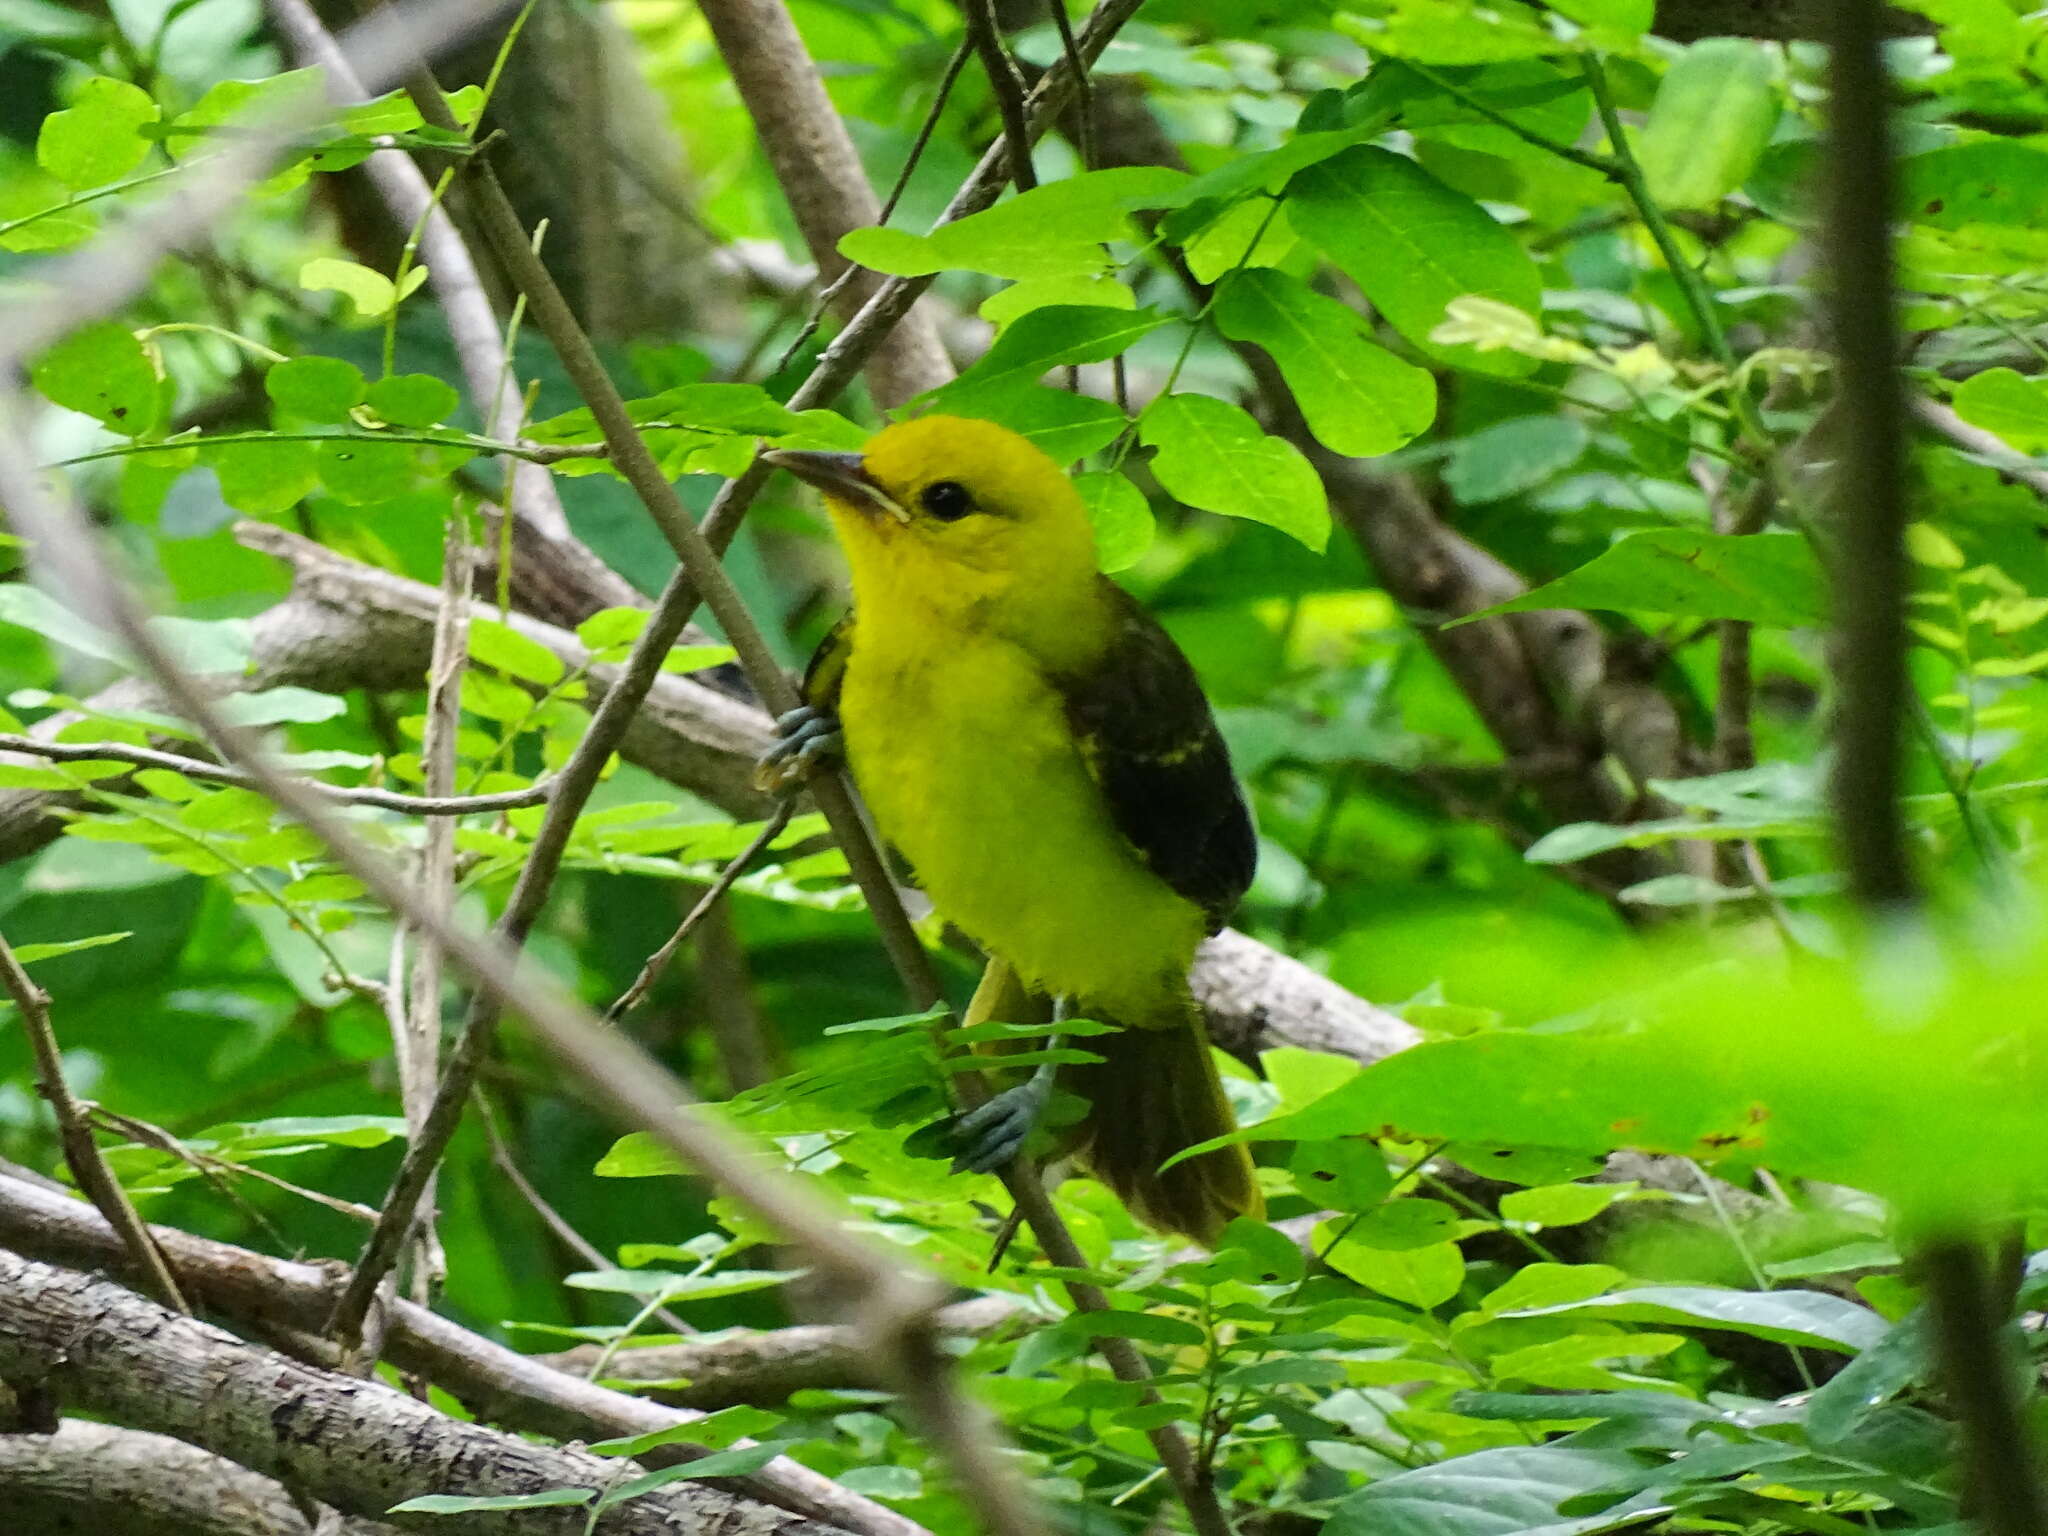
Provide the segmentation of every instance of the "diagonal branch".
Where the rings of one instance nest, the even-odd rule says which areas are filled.
[[[401,1299],[392,1306],[386,1343],[393,1364],[447,1391],[490,1423],[562,1440],[612,1438],[680,1427],[704,1416],[599,1387],[483,1338],[416,1304]],[[277,1259],[158,1225],[150,1233],[186,1279],[196,1302],[255,1330],[316,1330],[330,1313],[338,1283],[333,1266]],[[107,1222],[79,1200],[0,1171],[0,1245],[28,1257],[71,1267],[133,1272],[133,1257]],[[923,1528],[784,1457],[740,1481],[766,1501],[865,1536],[930,1536]],[[703,1454],[703,1448],[674,1443],[647,1454],[647,1465],[671,1465]]]
[[[50,997],[29,976],[5,938],[0,936],[0,986],[16,1005],[34,1057],[39,1090],[52,1107],[65,1160],[74,1180],[122,1237],[156,1294],[178,1311],[187,1313],[191,1310],[169,1265],[95,1143],[84,1106],[72,1092],[65,1077],[62,1057],[50,1015]]]
[[[390,1387],[305,1365],[196,1320],[179,1316],[107,1280],[0,1251],[0,1376],[51,1386],[68,1404],[133,1427],[168,1434],[281,1482],[294,1493],[356,1516],[380,1517],[401,1501],[429,1494],[526,1495],[557,1488],[607,1489],[635,1465],[568,1447],[552,1448],[453,1418]],[[613,1507],[594,1527],[608,1536],[666,1536],[717,1528],[796,1536],[807,1522],[700,1480],[672,1484]],[[436,1528],[457,1536],[556,1536],[565,1529],[558,1507],[445,1515]]]

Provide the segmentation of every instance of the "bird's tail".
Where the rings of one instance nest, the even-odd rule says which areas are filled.
[[[1237,1215],[1261,1217],[1264,1209],[1247,1149],[1239,1143],[1183,1161],[1162,1172],[1161,1165],[1183,1149],[1228,1133],[1237,1126],[1213,1060],[1199,1005],[1184,994],[1165,1010],[1166,1016],[1075,1042],[1104,1061],[1062,1069],[1060,1086],[1087,1100],[1090,1109],[1077,1129],[1077,1153],[1084,1166],[1144,1222],[1212,1246],[1226,1224]],[[1104,1023],[1124,1022],[1089,1014]]]

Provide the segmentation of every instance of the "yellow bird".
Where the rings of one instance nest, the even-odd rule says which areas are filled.
[[[1234,1123],[1186,977],[1198,943],[1221,926],[1251,880],[1256,853],[1252,823],[1192,667],[1162,628],[1097,568],[1092,529],[1079,493],[1057,464],[1023,436],[986,421],[932,415],[886,428],[860,454],[778,451],[766,457],[820,489],[850,566],[854,610],[825,641],[805,680],[806,707],[783,720],[784,738],[766,762],[771,776],[841,749],[881,833],[906,859],[937,910],[991,957],[973,1013],[1018,1018],[1019,986],[1055,1002],[1055,1013],[1123,1027],[1078,1042],[1105,1061],[1060,1069],[1058,1085],[1089,1103],[1070,1149],[1145,1222],[1209,1242],[1233,1216],[1262,1210],[1247,1153],[1238,1145],[1159,1170],[1176,1151],[1231,1131]],[[982,1172],[1016,1156],[1054,1084],[1046,1069],[963,1118],[955,1128],[961,1165]]]

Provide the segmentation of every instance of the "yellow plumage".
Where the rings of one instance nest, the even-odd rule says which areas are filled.
[[[1132,605],[1098,575],[1087,512],[1068,478],[1028,440],[987,422],[933,416],[887,429],[866,447],[854,482],[816,475],[851,568],[855,615],[836,700],[850,767],[882,833],[906,857],[937,910],[1038,993],[1069,998],[1077,1015],[1127,1026],[1126,1034],[1084,1041],[1109,1061],[1062,1075],[1095,1109],[1081,1130],[1082,1156],[1146,1219],[1207,1239],[1233,1214],[1259,1206],[1241,1149],[1193,1159],[1161,1178],[1157,1164],[1185,1145],[1226,1132],[1232,1124],[1185,975],[1212,915],[1157,871],[1155,853],[1133,845],[1105,788],[1101,738],[1077,726],[1076,695],[1131,655]],[[1171,774],[1177,755],[1222,748],[1195,691],[1203,734],[1145,759]],[[1172,648],[1147,619],[1143,639]]]

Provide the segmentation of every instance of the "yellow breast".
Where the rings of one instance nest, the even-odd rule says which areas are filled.
[[[1160,998],[1177,995],[1203,929],[1202,913],[1149,871],[1117,829],[1069,730],[1059,696],[1026,652],[993,635],[955,634],[936,646],[929,631],[902,634],[862,613],[840,705],[850,765],[883,835],[905,855],[938,912],[1015,969],[1033,988],[1134,1023],[1157,1011]]]

